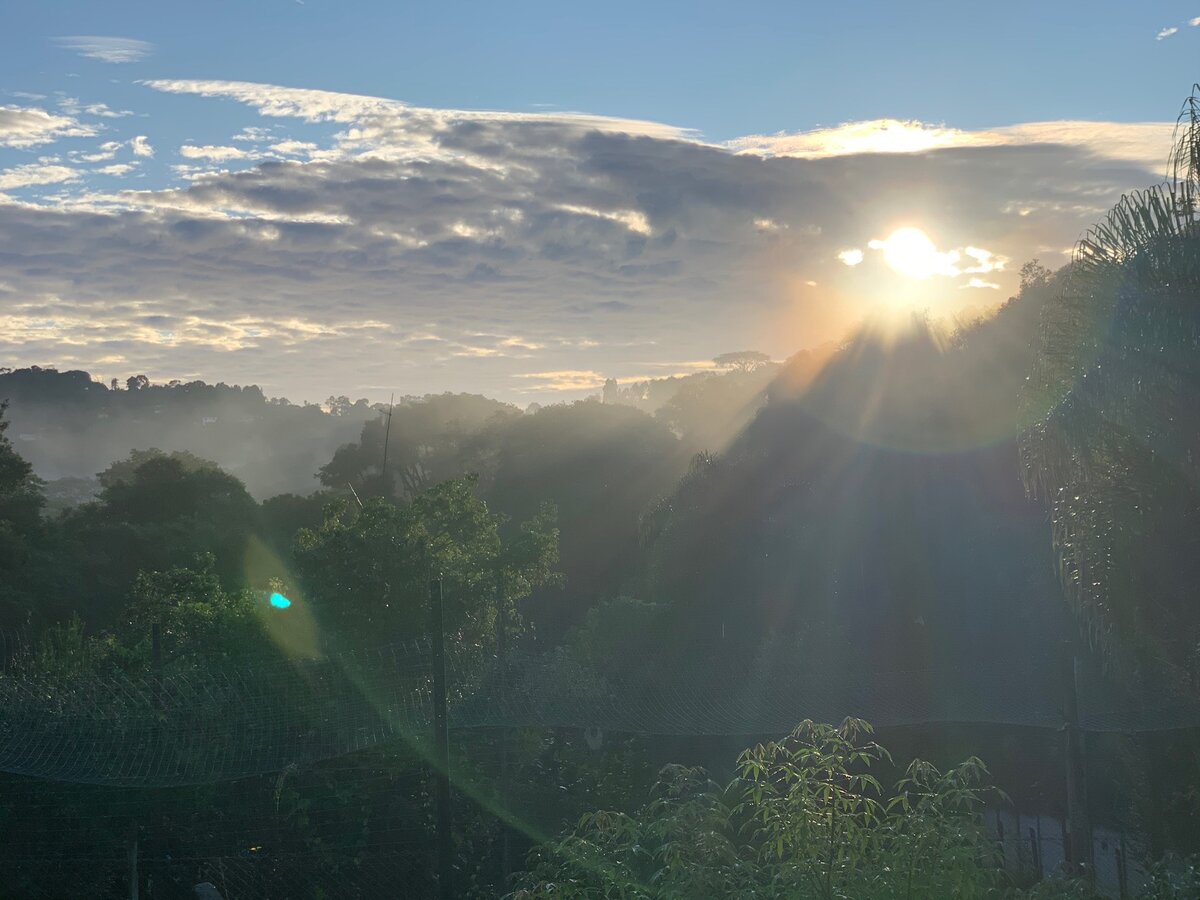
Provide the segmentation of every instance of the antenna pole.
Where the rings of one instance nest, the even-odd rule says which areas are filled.
[[[383,449],[382,466],[382,477],[385,488],[391,495],[390,486],[387,480],[388,446],[389,447],[390,430],[394,405],[394,392],[390,396],[387,418],[387,423],[385,429],[385,437]]]

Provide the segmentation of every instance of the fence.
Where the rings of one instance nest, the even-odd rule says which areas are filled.
[[[51,678],[14,669],[0,674],[0,771],[11,775],[0,788],[0,815],[7,838],[0,859],[9,896],[59,896],[64,883],[91,886],[75,896],[128,896],[132,880],[151,898],[186,896],[185,886],[209,880],[227,900],[238,898],[418,896],[433,892],[431,759],[432,671],[429,646],[410,643],[345,654],[244,664],[198,664],[161,673],[94,672]],[[513,785],[508,742],[514,731],[536,729],[544,742],[571,741],[581,749],[583,733],[717,736],[783,733],[805,718],[835,722],[851,714],[881,727],[933,723],[980,723],[1058,729],[1064,725],[1062,687],[1056,660],[915,670],[840,669],[786,655],[770,658],[706,654],[701,663],[666,659],[587,662],[560,649],[549,653],[511,652],[505,660],[461,658],[450,674],[449,725],[455,733],[455,818],[479,832],[458,836],[458,855],[510,867],[524,844],[554,830],[570,807],[557,784],[563,773],[546,773],[545,783]],[[1078,697],[1080,729],[1101,732],[1140,732],[1200,726],[1200,703],[1186,693],[1129,692],[1090,669],[1081,672]]]

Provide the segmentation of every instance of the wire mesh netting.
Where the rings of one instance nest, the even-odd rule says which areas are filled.
[[[407,644],[319,659],[281,660],[256,666],[207,664],[181,673],[128,675],[120,672],[53,678],[12,671],[0,674],[0,771],[71,782],[138,787],[160,787],[212,783],[272,772],[400,741],[418,741],[429,731],[431,657],[426,646]],[[838,721],[852,715],[881,727],[930,723],[984,723],[1053,728],[1063,725],[1062,680],[1052,659],[1030,659],[972,666],[881,671],[831,668],[793,656],[773,659],[709,656],[685,666],[659,659],[636,666],[591,665],[564,653],[514,653],[502,664],[495,660],[451,675],[450,724],[452,728],[570,727],[658,735],[750,735],[787,732],[800,720]],[[1122,689],[1098,672],[1085,669],[1079,677],[1079,726],[1090,731],[1136,732],[1200,726],[1200,702],[1188,691]]]

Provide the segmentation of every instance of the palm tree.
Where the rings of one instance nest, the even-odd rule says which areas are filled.
[[[1085,632],[1110,665],[1132,673],[1196,677],[1200,656],[1200,286],[1200,85],[1195,86],[1179,117],[1165,182],[1125,196],[1078,244],[1060,294],[1044,311],[1034,364],[1022,401],[1026,428],[1021,441],[1023,475],[1028,493],[1048,503],[1063,589]]]

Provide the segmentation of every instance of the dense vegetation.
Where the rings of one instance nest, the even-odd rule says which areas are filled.
[[[1125,199],[1062,272],[1026,266],[1021,292],[987,320],[948,327],[919,315],[885,336],[870,326],[838,347],[805,352],[779,366],[751,352],[726,355],[704,376],[605,388],[601,397],[527,411],[470,394],[404,398],[390,409],[333,397],[323,408],[266,400],[257,389],[130,380],[106,386],[81,373],[26,368],[0,377],[0,560],[0,647],[9,676],[76,678],[199,671],[241,661],[296,660],[425,638],[428,578],[441,575],[454,669],[469,678],[510,648],[626,682],[738,658],[764,681],[782,677],[797,660],[830,680],[921,674],[906,700],[961,708],[970,691],[954,673],[1005,668],[1018,698],[1072,632],[1089,638],[1095,664],[1138,689],[1194,691],[1200,681],[1195,410],[1200,409],[1197,200],[1200,189],[1200,110],[1191,103],[1169,186]],[[978,820],[984,803],[1004,803],[993,781],[1018,803],[1060,813],[1062,789],[1054,739],[1000,737],[982,726],[898,734],[904,757],[889,789],[872,772],[893,763],[860,722],[802,726],[787,738],[746,750],[723,788],[699,764],[722,767],[728,740],[703,734],[685,742],[610,736],[599,750],[568,729],[478,730],[455,738],[458,890],[484,897],[515,889],[517,897],[1002,897],[1022,889],[996,866]],[[0,892],[5,896],[116,896],[131,834],[143,834],[157,897],[188,884],[205,858],[223,858],[294,879],[293,896],[368,896],[371,861],[389,847],[386,877],[420,895],[433,890],[431,800],[420,746],[371,749],[250,783],[154,791],[32,785],[14,778],[0,789]],[[1194,733],[1171,739],[1114,736],[1092,743],[1094,812],[1142,832],[1154,857],[1195,851],[1200,831],[1194,800],[1200,757]],[[305,615],[290,631],[264,612],[267,595],[283,592]],[[1168,865],[1152,885],[1158,896],[1194,896],[1195,883]],[[93,476],[48,490],[29,459],[49,478]],[[529,871],[509,879],[527,850]]]

